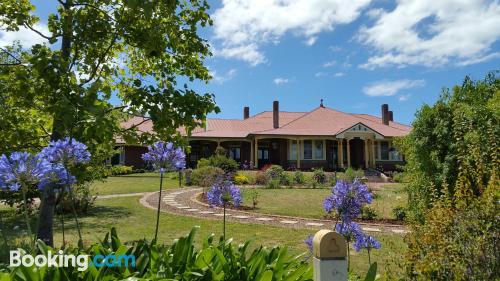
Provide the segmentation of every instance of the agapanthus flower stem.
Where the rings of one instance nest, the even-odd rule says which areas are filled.
[[[370,252],[370,248],[367,248],[368,257],[369,263],[370,267],[371,265],[371,261]]]
[[[77,214],[75,206],[75,202],[71,187],[69,189],[70,200],[72,201],[72,204],[71,204],[74,217],[76,225],[79,238],[79,239],[78,243],[79,247],[83,247],[83,241],[80,228]]]
[[[223,204],[223,239],[225,242],[226,238],[226,204]]]
[[[164,173],[161,169],[160,171],[160,187],[159,194],[157,211],[157,215],[156,224],[154,241],[156,242],[157,241],[157,237],[159,228],[159,226],[160,210],[162,197],[162,193],[163,177],[163,173]]]
[[[25,187],[23,187],[22,190],[22,192],[24,204],[23,203],[24,214],[26,222],[28,235],[30,240],[33,239],[33,236],[29,219],[28,212],[27,203],[27,199]]]

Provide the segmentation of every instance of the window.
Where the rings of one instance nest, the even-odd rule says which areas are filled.
[[[380,144],[380,150],[381,160],[389,160],[389,143],[385,141],[381,141]]]
[[[319,160],[324,158],[323,143],[323,141],[321,140],[317,140],[315,141],[314,158]]]
[[[230,147],[229,150],[229,154],[230,158],[235,159],[233,160],[239,161],[241,159],[240,152],[241,151],[240,147]]]
[[[121,148],[119,156],[119,163],[120,165],[124,165],[125,163],[125,149],[123,148]]]
[[[303,143],[303,159],[306,160],[311,160],[313,155],[312,142],[312,140],[304,140]]]
[[[261,160],[268,160],[269,158],[269,149],[260,149],[262,148],[258,149],[258,159]]]
[[[293,160],[297,160],[297,142],[295,141],[290,141],[290,158],[288,159]]]

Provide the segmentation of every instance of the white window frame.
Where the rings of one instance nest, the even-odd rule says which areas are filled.
[[[124,165],[125,163],[125,150],[123,147],[120,149],[119,160],[119,165]]]
[[[326,160],[326,140],[322,139],[304,139],[306,140],[301,140],[299,141],[300,145],[299,144],[300,150],[299,152],[300,156],[300,160],[308,161],[321,160]],[[312,158],[310,159],[304,159],[304,141],[311,141],[312,143]],[[289,140],[288,159],[291,160],[297,160],[297,158],[292,156],[294,156],[293,150],[293,146],[297,146],[297,141],[295,140]],[[322,142],[322,150],[323,148],[322,156],[324,156],[320,158],[316,158],[315,151],[315,146],[316,142]]]

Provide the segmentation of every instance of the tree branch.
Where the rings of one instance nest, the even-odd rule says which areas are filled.
[[[108,54],[112,47],[116,42],[117,38],[118,40],[118,35],[116,32],[115,35],[107,48],[100,58],[99,58],[97,63],[95,67],[90,75],[88,79],[87,79],[83,82],[79,84],[80,87],[93,80],[95,77],[101,65]]]
[[[2,47],[0,47],[0,50],[6,54],[7,54],[7,56],[12,58],[17,62],[15,63],[0,63],[0,66],[8,66],[21,65],[23,62],[6,49]]]
[[[25,24],[26,27],[36,33],[40,36],[48,40],[51,40],[58,37],[58,35],[57,34],[51,37],[51,36],[44,35],[43,33],[37,30],[30,25],[29,24]]]

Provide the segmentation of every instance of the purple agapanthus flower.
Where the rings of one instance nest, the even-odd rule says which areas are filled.
[[[332,189],[332,195],[325,199],[323,203],[324,210],[329,213],[335,210],[342,221],[349,222],[360,215],[361,209],[363,205],[372,203],[372,196],[367,186],[357,179],[352,183],[339,180],[336,185]]]
[[[304,242],[308,248],[311,253],[312,253],[313,249],[313,235],[308,235],[306,239],[305,238]]]
[[[68,137],[57,141],[50,142],[48,146],[43,149],[40,154],[41,156],[46,158],[49,162],[54,163],[59,163],[68,168],[75,165],[80,164],[88,163],[90,160],[90,154],[87,149],[87,146],[80,142],[74,139]]]
[[[17,191],[22,187],[39,185],[41,181],[45,178],[47,172],[51,170],[51,165],[48,161],[37,155],[34,155],[27,152],[14,152],[8,157],[5,155],[0,156],[0,188],[4,188],[13,191]]]
[[[233,206],[237,207],[241,204],[242,200],[241,192],[239,188],[234,185],[231,181],[223,181],[215,184],[207,193],[207,199],[211,206],[224,206],[228,204],[232,204]]]
[[[179,147],[175,148],[172,142],[165,142],[159,141],[148,147],[148,152],[143,154],[142,157],[143,160],[150,163],[157,169],[163,172],[167,171],[180,170],[184,168],[186,164],[184,151]]]
[[[69,186],[77,182],[75,177],[60,163],[51,164],[51,168],[47,170],[44,177],[40,182],[38,186],[39,189],[42,190],[49,186],[56,188],[60,188]]]
[[[363,237],[359,239],[357,239],[353,245],[354,249],[358,252],[363,249],[369,249],[367,250],[375,249],[379,249],[381,248],[381,244],[373,237],[368,235],[363,235]]]
[[[335,230],[339,233],[345,238],[348,243],[352,242],[356,243],[363,239],[364,235],[361,228],[357,223],[353,222],[347,222],[343,223],[340,223],[336,225]]]

